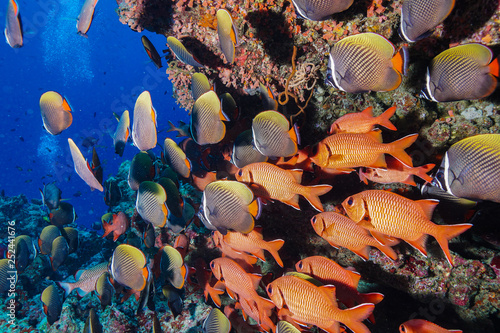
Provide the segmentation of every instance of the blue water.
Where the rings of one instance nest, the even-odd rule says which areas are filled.
[[[24,31],[24,47],[12,50],[6,42],[0,42],[0,70],[1,76],[0,104],[2,119],[0,126],[1,157],[0,188],[8,197],[24,193],[29,199],[40,198],[39,189],[46,183],[56,181],[62,192],[62,196],[74,205],[78,217],[77,224],[88,227],[108,210],[101,192],[93,191],[82,181],[74,171],[67,141],[71,137],[87,158],[91,159],[91,150],[82,146],[83,139],[90,136],[98,140],[97,151],[104,169],[104,179],[116,174],[122,161],[133,157],[139,150],[128,144],[122,158],[115,154],[110,133],[114,132],[117,123],[113,116],[113,112],[120,114],[126,109],[132,113],[136,97],[144,90],[149,90],[158,116],[158,141],[161,145],[166,136],[167,121],[188,120],[187,111],[178,107],[172,97],[172,85],[165,74],[166,62],[163,58],[164,67],[158,70],[150,60],[141,44],[141,35],[146,35],[161,53],[165,46],[166,37],[147,32],[137,33],[121,23],[115,11],[116,1],[99,1],[87,39],[76,33],[76,19],[84,0],[59,1],[53,0],[18,0]],[[73,108],[73,124],[59,135],[53,136],[43,129],[39,106],[39,98],[45,91],[54,90],[65,96]],[[0,3],[0,22],[5,22],[6,0]]]

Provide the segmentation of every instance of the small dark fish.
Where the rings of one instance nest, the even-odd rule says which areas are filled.
[[[107,272],[103,272],[97,280],[95,287],[95,290],[103,308],[107,306],[112,304],[112,300],[114,293],[115,295],[115,290],[113,286],[110,281],[110,274]]]
[[[82,195],[81,191],[78,191],[74,193],[73,196],[76,197],[80,197]]]
[[[55,185],[55,182],[51,182],[51,183],[44,185],[43,189],[44,190],[40,189],[39,190],[42,196],[42,201],[44,205],[46,205],[49,210],[52,210],[57,208],[61,199],[61,195],[62,191]]]
[[[19,138],[23,143],[25,140],[21,135]]]
[[[15,262],[18,273],[22,273],[26,268],[33,260],[36,256],[37,252],[35,245],[35,243],[30,236],[24,235],[20,235],[14,239],[16,260]]]
[[[59,320],[62,309],[62,301],[57,289],[57,288],[53,283],[46,288],[44,290],[41,295],[41,300],[43,304],[43,310],[47,317],[47,322],[51,325],[58,320]]]
[[[232,95],[226,92],[226,93],[221,94],[219,97],[221,104],[221,110],[223,114],[227,116],[230,120],[234,121],[238,119],[239,117],[239,109],[237,104]]]
[[[25,183],[31,183],[32,181],[32,179],[27,179],[29,180],[25,180]]]
[[[91,169],[94,176],[101,185],[102,185],[103,181],[103,169],[95,148],[95,145],[93,148],[92,158]]]
[[[166,203],[169,212],[169,216],[174,215],[178,217],[182,216],[183,207],[184,203],[183,199],[178,189],[176,184],[169,178],[161,177],[158,182],[165,190],[167,196]]]
[[[161,57],[154,46],[151,42],[146,36],[142,36],[141,39],[143,45],[149,57],[154,63],[158,69],[162,67],[161,58]]]
[[[99,140],[91,136],[88,136],[82,140],[82,146],[86,147],[84,148],[89,148],[95,146],[98,142]]]
[[[109,178],[105,181],[104,186],[104,201],[107,206],[111,207],[115,206],[120,202],[122,195],[120,187],[118,185],[118,180],[114,178]]]
[[[89,312],[89,316],[87,317],[83,331],[83,333],[102,333],[103,329],[98,317],[94,309],[95,308],[91,308]]]
[[[78,230],[72,227],[65,227],[61,229],[60,230],[60,231],[63,237],[64,236],[68,244],[69,248],[69,254],[73,253],[77,251],[79,245]]]
[[[56,271],[61,264],[65,261],[69,253],[69,247],[68,243],[64,237],[63,236],[59,236],[53,241],[52,245],[50,259],[53,271]]]
[[[151,248],[154,246],[155,242],[155,229],[153,225],[154,224],[148,223],[145,231],[143,237],[143,241],[146,248]]]
[[[16,169],[20,171],[23,171],[23,168],[19,166],[16,166]]]
[[[72,223],[76,220],[77,216],[74,207],[69,202],[61,201],[57,209],[52,209],[49,215],[50,221],[51,224],[57,226],[61,226]]]
[[[163,286],[162,291],[164,295],[167,299],[167,304],[172,313],[174,317],[174,318],[181,314],[182,312],[183,307],[182,290],[180,290],[168,285],[164,285],[166,286]]]
[[[128,178],[128,183],[130,187],[133,191],[137,191],[139,189],[139,185],[144,181],[150,181],[154,178],[155,172],[153,161],[150,156],[147,152],[142,151],[135,155],[130,164]]]

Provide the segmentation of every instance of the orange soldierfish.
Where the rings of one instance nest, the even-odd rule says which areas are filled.
[[[365,134],[345,133],[335,134],[328,137],[319,142],[312,150],[311,160],[320,167],[332,168],[343,171],[353,171],[353,168],[362,166],[369,167],[375,167],[386,168],[386,164],[384,154],[390,154],[408,166],[412,166],[412,162],[411,157],[403,150],[410,146],[416,141],[418,134],[412,134],[391,143],[383,144],[380,130],[374,130]]]
[[[349,113],[337,119],[331,126],[328,134],[347,133],[367,133],[373,130],[375,125],[380,125],[394,131],[398,129],[388,120],[394,115],[397,106],[393,106],[377,117],[373,117],[372,111],[372,107],[367,108],[361,112],[353,113]]]
[[[216,246],[219,247],[224,257],[228,257],[238,262],[243,262],[248,265],[253,265],[257,262],[258,258],[252,255],[240,252],[234,249],[230,246],[224,241],[223,236],[220,232],[213,232],[212,237]]]
[[[258,231],[254,229],[249,234],[243,234],[239,232],[234,232],[230,231],[225,235],[220,234],[217,230],[213,233],[219,233],[218,238],[222,237],[223,241],[233,249],[237,251],[250,253],[265,262],[264,250],[266,250],[273,256],[280,267],[283,267],[283,263],[277,251],[284,245],[284,240],[280,239],[267,242],[263,240],[262,234]]]
[[[417,186],[413,176],[417,176],[427,182],[432,182],[432,177],[426,174],[435,167],[435,164],[428,164],[417,167],[409,167],[395,159],[387,159],[387,169],[381,168],[360,168],[359,173],[360,180],[367,184],[368,184],[368,180],[382,184],[397,183],[397,182],[415,186]]]
[[[335,285],[336,289],[336,298],[348,308],[364,303],[368,303],[377,304],[383,300],[384,295],[377,293],[359,293],[357,290],[358,284],[361,277],[359,273],[345,269],[334,261],[325,257],[319,256],[312,256],[303,259],[296,263],[295,267],[298,272],[306,273],[324,284],[328,284]],[[374,324],[373,313],[369,319]]]
[[[246,272],[241,266],[234,261],[228,258],[216,258],[210,263],[210,267],[214,275],[219,281],[223,280],[226,290],[231,298],[235,299],[235,294],[237,294],[239,302],[248,302],[255,305],[257,307],[259,314],[259,324],[267,321],[266,317],[268,318],[267,314],[270,309],[274,308],[273,302],[258,295],[256,291],[259,285],[262,276],[260,276]]]
[[[124,212],[120,211],[118,214],[110,214],[110,213],[106,214],[101,218],[102,224],[104,231],[102,238],[106,237],[109,233],[113,232],[113,240],[115,243],[117,239],[126,232],[130,224],[130,221],[128,217]]]
[[[323,212],[312,217],[311,223],[316,233],[324,239],[331,245],[336,248],[340,247],[344,247],[355,253],[365,260],[369,260],[369,245],[377,248],[388,257],[393,260],[397,260],[397,255],[391,247],[380,243],[370,235],[368,231],[347,217],[337,212]]]
[[[453,262],[448,247],[448,241],[469,229],[473,225],[469,224],[445,225],[439,225],[435,224],[430,220],[434,209],[439,202],[436,200],[422,200],[414,201],[394,193],[380,190],[367,190],[346,198],[342,204],[350,218],[370,231],[377,239],[379,234],[383,234],[402,239],[417,249],[424,255],[426,255],[425,243],[428,235],[432,235],[438,242],[446,256],[449,263],[453,266]]]
[[[183,258],[185,257],[187,252],[189,248],[190,241],[187,235],[180,233],[175,239],[173,247],[180,253]]]
[[[330,333],[339,333],[340,329],[339,322],[345,324],[348,328],[357,333],[369,333],[368,328],[361,322],[372,314],[374,308],[373,304],[365,303],[350,309],[342,310],[338,308],[336,299],[334,286],[322,286],[318,287],[310,282],[295,276],[288,275],[279,278],[268,284],[266,291],[273,302],[279,310],[278,315],[280,317],[286,316],[299,324],[308,325],[314,325]]]
[[[433,323],[426,320],[420,319],[413,319],[407,321],[400,325],[399,329],[400,333],[462,333],[462,330],[449,330],[441,327]]]
[[[242,315],[245,320],[246,321],[250,316],[254,321],[259,322],[259,311],[255,304],[251,302],[247,302],[245,299],[240,302],[235,302],[235,309],[239,309],[242,311]],[[272,314],[272,310],[274,306],[268,309],[266,314],[263,318],[264,321],[260,323],[260,329],[257,331],[264,332],[270,332],[268,331],[276,332],[276,327],[270,318]]]
[[[238,181],[244,182],[248,183],[256,195],[270,199],[276,199],[297,209],[300,209],[298,202],[300,195],[304,196],[315,209],[319,211],[323,211],[323,206],[318,196],[325,194],[331,190],[332,186],[328,185],[304,186],[300,184],[302,176],[302,170],[285,170],[266,162],[259,162],[250,164],[244,167],[237,172],[235,176]]]

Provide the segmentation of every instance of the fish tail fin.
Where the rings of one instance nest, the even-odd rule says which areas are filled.
[[[435,164],[430,163],[419,167],[418,166],[417,171],[415,175],[429,183],[431,183],[433,179],[433,178],[426,174],[429,172],[435,167]]]
[[[500,75],[500,70],[499,57],[497,57],[489,64],[490,74],[491,74],[496,77],[499,77]]]
[[[57,283],[60,287],[64,289],[65,293],[65,297],[67,297],[71,292],[74,288],[75,288],[73,283],[65,282],[57,282]]]
[[[282,247],[284,244],[284,240],[280,239],[278,239],[271,241],[267,242],[268,247],[267,249],[276,261],[280,267],[283,267],[283,263],[280,257],[278,252]]]
[[[359,296],[360,303],[368,303],[377,304],[379,303],[383,300],[384,296],[383,294],[374,292],[375,293],[360,293]],[[368,321],[372,323],[373,324],[375,324],[375,318],[373,313],[368,317]]]
[[[398,130],[390,120],[390,118],[394,115],[396,110],[396,106],[392,106],[392,107],[388,109],[383,113],[379,116],[377,118],[377,124],[394,131]]]
[[[413,166],[412,159],[404,150],[410,146],[417,140],[418,134],[411,134],[393,142],[388,144],[389,148],[387,153],[391,155],[398,160],[404,164],[411,167]]]
[[[303,195],[310,204],[317,210],[321,212],[323,212],[324,211],[323,206],[319,198],[319,196],[323,195],[327,193],[332,189],[332,185],[316,185],[312,186],[305,186],[305,190]]]
[[[360,305],[359,305],[349,309],[343,310],[346,319],[342,323],[346,325],[351,331],[358,333],[370,333],[369,329],[361,322],[370,317],[374,309],[375,305],[370,303],[365,303]]]
[[[472,227],[472,224],[458,224],[456,225],[436,225],[436,233],[433,235],[436,239],[445,254],[446,257],[451,266],[453,266],[453,262],[449,250],[448,241],[457,236],[461,234],[467,230]]]
[[[274,325],[270,319],[271,313],[272,315],[272,310],[275,306],[275,304],[271,301],[267,299],[262,297],[258,297],[255,301],[259,312],[259,325],[263,323],[269,326],[269,324],[272,328]]]
[[[207,284],[204,291],[205,299],[206,300],[208,300],[208,296],[209,294],[213,301],[216,304],[218,308],[219,306],[220,308],[221,304],[220,295],[224,294],[224,291],[216,289]]]
[[[102,224],[104,232],[104,235],[103,233],[102,238],[104,238],[111,233],[112,229],[111,227],[111,223],[108,222],[104,220],[103,219]]]
[[[385,255],[389,258],[393,260],[397,260],[398,256],[394,250],[389,246],[381,244],[377,245],[376,244],[377,249],[378,249]]]

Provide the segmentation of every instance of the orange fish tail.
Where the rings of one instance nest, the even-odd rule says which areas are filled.
[[[114,230],[112,230],[112,226],[109,222],[103,221],[102,220],[103,230],[104,228],[104,233],[102,237],[103,238],[104,238],[108,235]]]
[[[391,155],[398,160],[406,165],[411,167],[413,166],[411,157],[407,154],[404,150],[410,146],[417,140],[418,134],[413,134],[407,136],[388,144],[389,148],[387,153]]]
[[[383,300],[384,296],[383,294],[374,292],[375,293],[360,293],[360,301],[361,299],[363,303],[368,303],[377,304],[381,302]]]
[[[267,249],[276,261],[280,267],[283,267],[283,263],[280,257],[278,252],[284,244],[284,240],[278,239],[268,242],[267,243],[268,247]]]
[[[397,260],[398,256],[396,253],[390,246],[380,244],[375,246],[378,249],[385,255],[389,258],[393,260]]]
[[[391,123],[390,118],[394,115],[396,110],[396,106],[394,106],[390,108],[386,110],[386,111],[376,118],[376,122],[380,125],[391,130],[395,131],[398,129]]]
[[[304,189],[305,189],[303,194],[302,194],[311,205],[317,210],[321,212],[323,212],[324,211],[323,206],[319,198],[319,196],[323,195],[327,193],[332,189],[332,185],[317,185],[313,186],[305,186]]]
[[[500,75],[500,70],[499,57],[497,57],[489,64],[490,74],[491,74],[496,77],[499,77]]]
[[[271,310],[276,306],[273,302],[269,300],[259,296],[255,300],[259,313],[259,325],[263,323],[271,327],[274,327],[274,325],[270,319],[269,316],[271,312]]]
[[[457,236],[468,230],[473,224],[458,224],[456,225],[436,225],[436,231],[433,236],[435,237],[446,256],[447,259],[451,266],[453,266],[453,263],[450,252],[449,253],[448,241]]]
[[[343,317],[346,318],[342,320],[342,323],[346,325],[351,331],[358,333],[370,333],[369,329],[361,322],[370,317],[373,311],[375,306],[374,304],[365,303],[349,309],[343,310]]]
[[[432,182],[433,178],[426,173],[430,172],[435,166],[435,164],[431,164],[428,164],[418,167],[415,175],[429,183]]]
[[[220,307],[221,305],[220,295],[224,294],[224,291],[219,290],[215,289],[208,284],[207,284],[204,291],[205,299],[206,300],[208,299],[208,295],[210,295],[210,296],[217,307]]]

